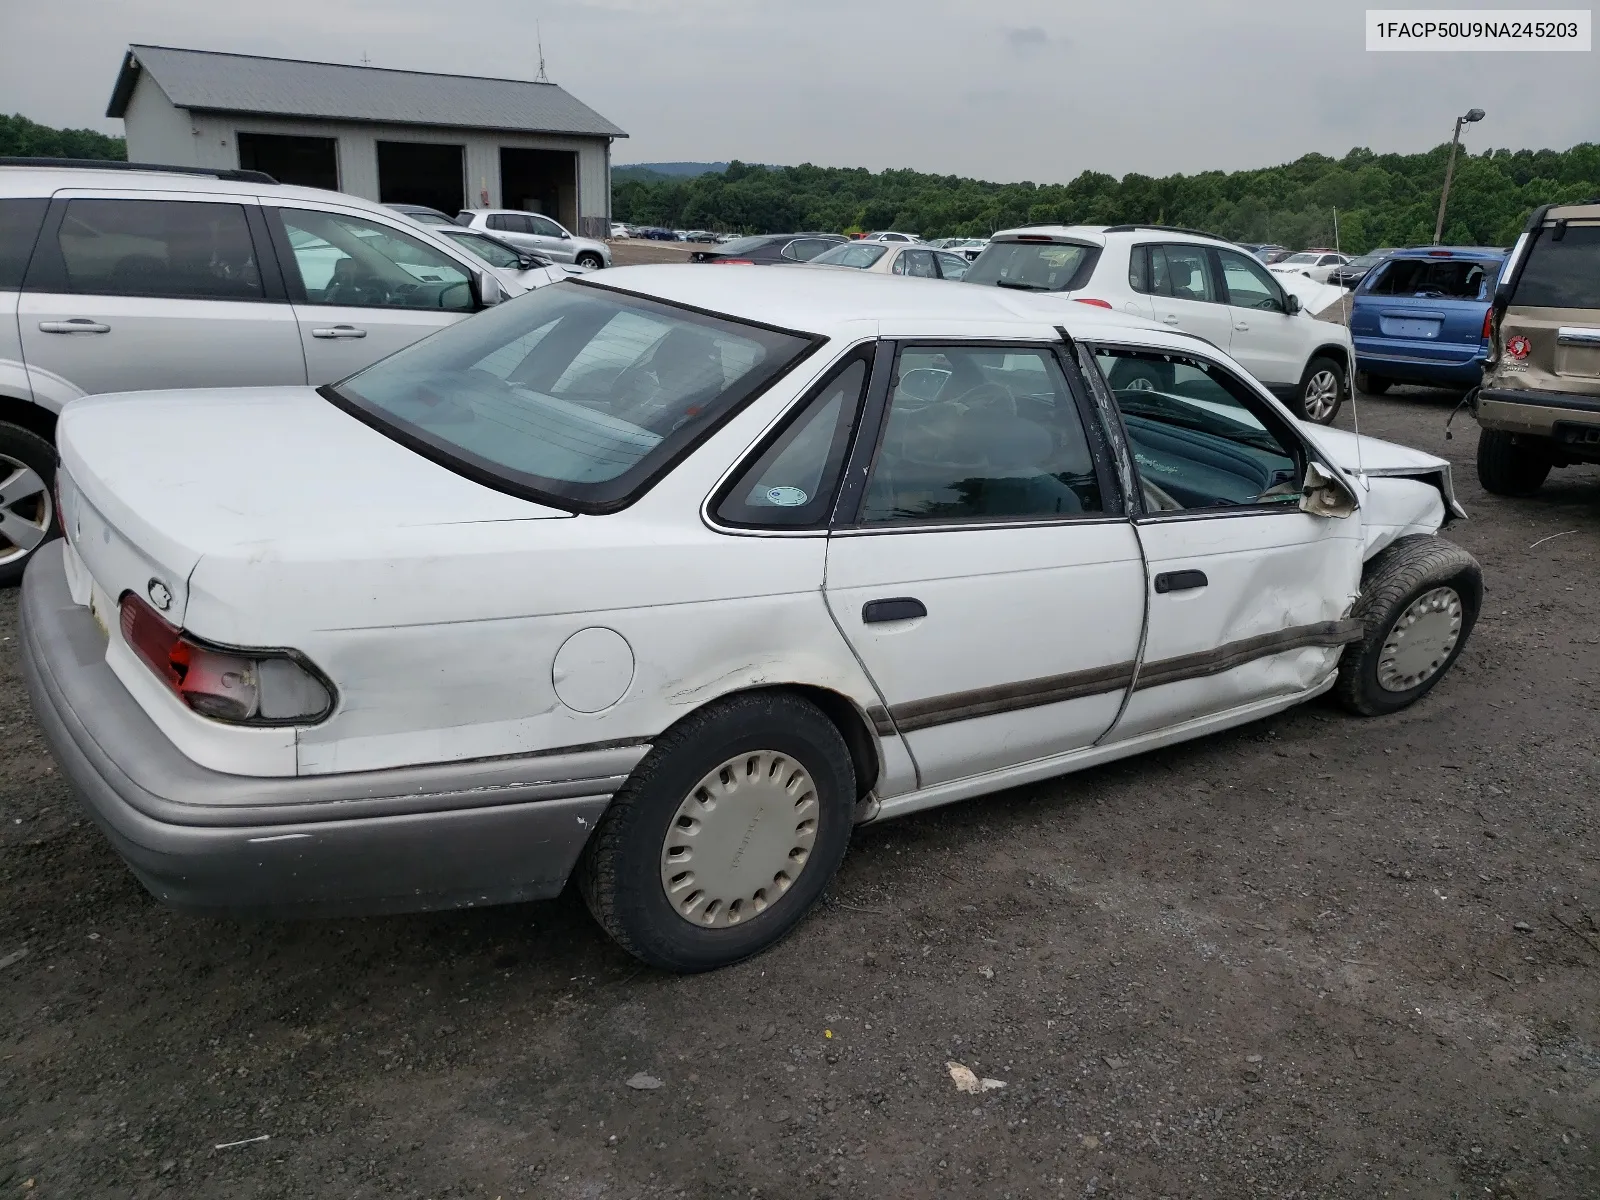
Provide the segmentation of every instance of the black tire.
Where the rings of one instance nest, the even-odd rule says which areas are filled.
[[[1402,538],[1376,556],[1364,572],[1362,591],[1351,615],[1363,623],[1363,639],[1345,649],[1333,695],[1348,711],[1365,716],[1385,715],[1403,709],[1427,694],[1446,674],[1465,645],[1481,607],[1483,590],[1481,568],[1471,554],[1445,539],[1429,535]],[[1383,685],[1380,669],[1391,633],[1416,601],[1437,589],[1452,589],[1460,604],[1460,627],[1455,642],[1443,656],[1429,667],[1427,675],[1410,688],[1399,689]]]
[[[57,452],[48,440],[20,426],[0,421],[0,560],[0,587],[10,587],[20,582],[27,565],[38,548],[60,534],[59,518],[54,509],[54,484]],[[30,497],[6,497],[3,484],[16,473],[18,466],[31,470],[46,484],[45,490]],[[48,531],[43,540],[24,553],[22,543],[7,536],[6,527],[11,521],[48,522]]]
[[[849,751],[837,728],[813,703],[784,692],[755,692],[725,699],[689,716],[662,736],[615,796],[592,837],[577,871],[577,883],[594,918],[620,946],[649,966],[688,974],[730,965],[765,950],[786,936],[815,904],[845,856],[854,819],[856,779]],[[734,756],[763,750],[780,752],[804,766],[815,786],[818,812],[814,843],[796,878],[772,904],[738,925],[706,929],[679,914],[669,899],[661,876],[664,843],[680,806],[703,777]]]
[[[1498,430],[1484,430],[1480,432],[1476,462],[1479,481],[1486,490],[1493,494],[1510,497],[1526,497],[1535,494],[1544,483],[1553,466],[1552,458],[1546,446],[1538,440]]]
[[[1335,419],[1349,393],[1349,379],[1342,362],[1327,355],[1317,355],[1309,361],[1296,391],[1292,411],[1303,420],[1322,425],[1328,425]],[[1307,407],[1314,404],[1313,391],[1319,396],[1325,395],[1324,389],[1328,375],[1332,375],[1333,389],[1330,408],[1325,400],[1321,407]]]
[[[590,252],[583,252],[578,255],[575,260],[576,265],[593,269],[600,269],[604,267],[604,262],[600,255]]]
[[[1356,379],[1357,389],[1364,393],[1374,395],[1383,395],[1392,387],[1394,381],[1385,377],[1372,375],[1365,372],[1358,372]]]
[[[1119,358],[1111,370],[1108,380],[1113,390],[1130,390],[1145,389],[1166,392],[1171,392],[1175,372],[1170,364],[1145,361],[1134,358]]]

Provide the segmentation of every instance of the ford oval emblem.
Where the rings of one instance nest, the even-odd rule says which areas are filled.
[[[152,578],[147,585],[147,593],[151,602],[158,610],[165,612],[169,610],[173,599],[172,594],[167,586],[158,579]]]

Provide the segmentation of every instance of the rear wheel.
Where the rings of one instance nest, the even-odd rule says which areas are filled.
[[[575,258],[576,265],[592,269],[601,269],[604,265],[602,258],[598,254],[591,252],[582,252]]]
[[[1374,558],[1365,571],[1361,594],[1351,615],[1363,623],[1363,639],[1344,650],[1334,695],[1344,707],[1360,715],[1382,715],[1403,709],[1427,694],[1448,671],[1463,647],[1477,617],[1482,600],[1482,574],[1478,563],[1466,550],[1435,536],[1414,536],[1397,541]]]
[[[1393,381],[1384,377],[1362,372],[1357,374],[1356,381],[1357,387],[1361,392],[1373,395],[1383,395],[1393,385]]]
[[[1296,414],[1310,422],[1325,425],[1331,423],[1341,407],[1348,386],[1344,368],[1337,360],[1326,356],[1317,356],[1310,361],[1302,378],[1297,395]]]
[[[53,498],[56,452],[48,441],[27,429],[7,423],[0,423],[0,586],[11,586],[20,581],[29,559],[40,546],[59,532]]]
[[[1540,441],[1501,431],[1484,429],[1480,433],[1476,462],[1479,481],[1486,490],[1494,494],[1511,497],[1527,497],[1537,492],[1547,478],[1553,463],[1547,447]]]
[[[1113,390],[1148,391],[1170,391],[1173,385],[1173,369],[1170,364],[1153,362],[1132,358],[1119,358],[1111,370],[1108,380]]]
[[[855,776],[848,748],[832,721],[808,701],[783,693],[751,693],[720,702],[686,719],[658,741],[608,807],[579,867],[578,883],[593,916],[623,948],[652,967],[695,973],[728,965],[765,950],[786,935],[812,908],[844,857],[854,818]]]

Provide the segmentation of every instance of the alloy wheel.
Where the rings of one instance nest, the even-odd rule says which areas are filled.
[[[15,562],[27,556],[49,537],[54,520],[54,505],[49,486],[37,472],[19,460],[0,453],[0,567]]]
[[[1331,418],[1338,406],[1340,386],[1339,376],[1331,369],[1322,369],[1313,374],[1307,382],[1303,398],[1303,407],[1307,419],[1319,423]]]

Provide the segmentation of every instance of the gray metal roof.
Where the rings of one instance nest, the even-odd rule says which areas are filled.
[[[434,126],[618,137],[629,135],[555,84],[437,74],[134,44],[126,55],[106,114],[110,117],[123,117],[140,71],[147,71],[175,106],[192,110]]]

